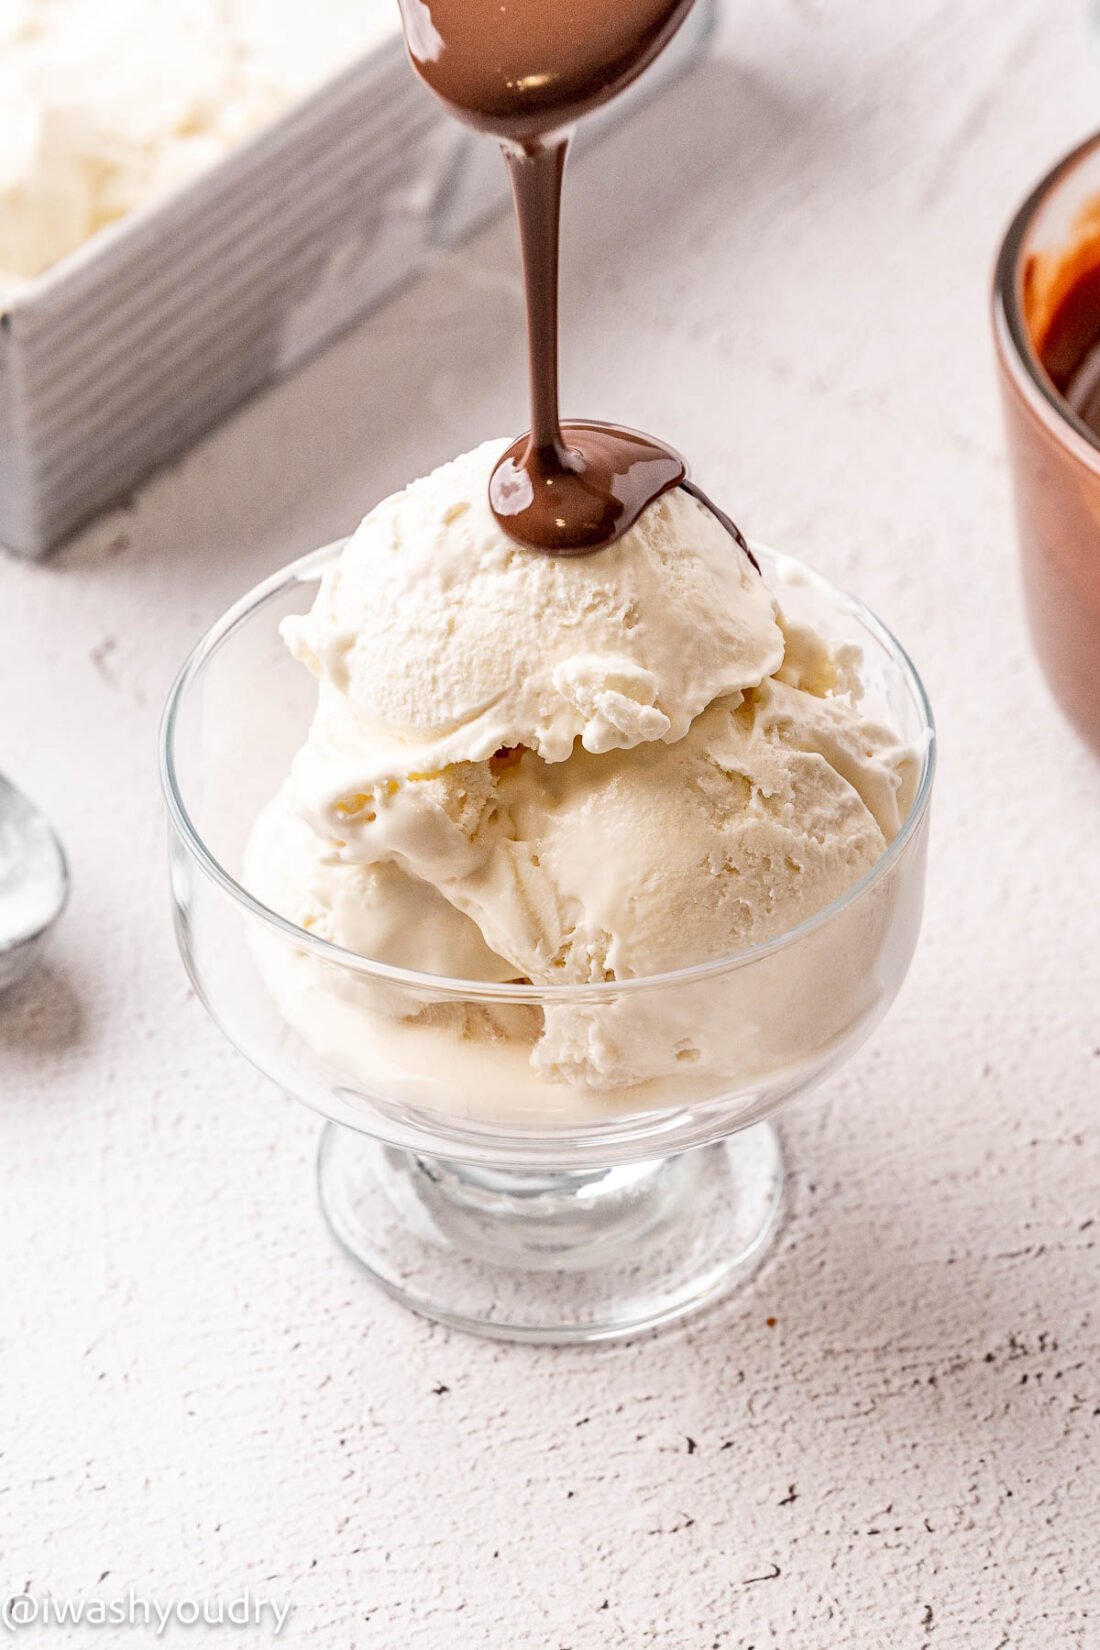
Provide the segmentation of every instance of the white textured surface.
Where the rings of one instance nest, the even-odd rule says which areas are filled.
[[[672,1650],[1076,1650],[1098,1644],[1100,1337],[1096,1313],[1100,770],[1061,723],[1040,683],[1023,631],[985,308],[991,250],[1013,204],[1046,163],[1095,123],[1100,76],[1078,0],[923,0],[914,7],[738,0],[716,61],[577,168],[569,207],[567,405],[653,427],[692,453],[698,475],[756,536],[796,550],[863,594],[904,636],[925,672],[942,720],[942,761],[925,944],[894,1014],[845,1075],[786,1115],[795,1200],[780,1250],[752,1293],[684,1330],[598,1353],[493,1347],[434,1329],[372,1293],[322,1230],[310,1184],[316,1124],[244,1067],[188,992],[170,934],[153,747],[159,706],[183,650],[231,596],[298,550],[348,529],[372,498],[481,435],[521,422],[519,316],[511,231],[504,224],[244,415],[50,565],[0,564],[0,761],[53,812],[72,853],[75,895],[35,990],[0,1007],[0,1141],[5,1169],[0,1590],[232,1594],[246,1584],[294,1601],[285,1642],[344,1647],[670,1646]],[[96,1634],[55,1629],[26,1637],[53,1650]],[[141,1628],[97,1641],[151,1643]]]

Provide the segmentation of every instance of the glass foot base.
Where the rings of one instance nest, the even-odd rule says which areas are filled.
[[[603,1169],[508,1172],[414,1155],[386,1146],[354,1130],[329,1122],[322,1137],[318,1166],[321,1205],[336,1237],[383,1288],[410,1308],[445,1325],[498,1339],[551,1343],[593,1342],[632,1335],[696,1312],[744,1280],[757,1264],[778,1227],[782,1197],[782,1157],[771,1125],[760,1123],[717,1144],[668,1158]]]

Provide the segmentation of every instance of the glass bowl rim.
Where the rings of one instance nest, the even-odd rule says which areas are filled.
[[[1044,174],[1014,213],[999,247],[993,270],[992,299],[994,338],[1001,360],[1027,405],[1053,435],[1090,469],[1100,471],[1100,446],[1088,428],[1059,393],[1046,372],[1032,342],[1021,306],[1021,252],[1034,218],[1059,185],[1100,146],[1100,130],[1076,145]]]
[[[171,824],[185,849],[203,873],[244,912],[295,945],[329,963],[384,983],[441,997],[531,1005],[549,1002],[592,1003],[664,988],[678,987],[722,976],[788,948],[829,923],[840,911],[871,891],[901,857],[927,810],[936,768],[937,743],[933,713],[924,684],[908,653],[891,631],[864,604],[797,559],[751,540],[751,549],[779,572],[787,565],[836,605],[847,610],[881,645],[906,682],[923,722],[920,777],[908,813],[895,837],[871,867],[841,895],[791,929],[727,955],[674,970],[613,981],[536,985],[461,979],[404,968],[363,957],[311,933],[269,909],[232,876],[209,849],[187,811],[177,779],[174,749],[179,713],[186,694],[217,650],[266,603],[293,585],[311,582],[335,559],[349,539],[344,536],[289,563],[245,593],[210,626],[188,654],[171,687],[161,721],[159,739],[160,777]]]

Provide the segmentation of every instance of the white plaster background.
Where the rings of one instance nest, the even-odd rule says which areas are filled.
[[[698,475],[755,535],[798,552],[859,592],[903,635],[925,673],[941,719],[942,756],[925,939],[900,1004],[850,1069],[785,1117],[795,1199],[780,1249],[757,1289],[683,1330],[598,1352],[497,1347],[432,1328],[374,1293],[323,1230],[311,1189],[317,1122],[252,1073],[209,1023],[186,984],[170,931],[154,750],[158,710],[182,653],[231,597],[287,558],[350,527],[379,494],[461,447],[522,425],[520,310],[511,227],[502,222],[43,566],[0,563],[0,761],[54,814],[72,855],[75,897],[36,986],[0,1006],[3,1281],[0,1590],[232,1594],[246,1584],[294,1602],[284,1642],[343,1647],[672,1647],[676,1650],[1068,1650],[1100,1644],[1097,1098],[1100,1093],[1100,770],[1059,719],[1031,660],[1022,620],[986,310],[992,250],[1012,207],[1043,168],[1098,121],[1100,74],[1081,0],[735,1],[715,57],[670,97],[576,166],[568,210],[566,406],[655,428],[691,453]],[[96,1641],[94,1633],[26,1633],[48,1648]],[[151,1643],[141,1629],[98,1641]]]

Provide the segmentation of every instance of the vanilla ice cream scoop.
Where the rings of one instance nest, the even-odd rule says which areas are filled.
[[[513,972],[543,983],[628,980],[726,956],[784,932],[832,902],[878,860],[888,840],[864,797],[883,789],[888,818],[895,815],[910,769],[887,732],[863,725],[858,740],[847,741],[835,705],[804,705],[807,694],[770,681],[758,690],[717,700],[699,715],[682,740],[596,756],[579,749],[565,762],[549,765],[529,751],[498,775],[491,809],[476,827],[477,865],[441,887],[449,900],[471,917],[494,951],[513,960]]]
[[[515,966],[491,951],[478,927],[429,883],[411,876],[393,862],[344,864],[335,850],[312,831],[292,805],[286,785],[259,816],[249,841],[246,873],[253,892],[271,908],[331,944],[389,965],[452,977],[504,982],[516,978]]]
[[[376,780],[486,759],[503,746],[524,745],[551,764],[568,758],[576,741],[593,754],[680,739],[710,701],[758,683],[780,666],[785,648],[772,597],[744,551],[706,508],[683,490],[666,494],[617,542],[593,555],[562,559],[523,550],[503,533],[488,503],[488,479],[503,445],[491,441],[382,502],[364,521],[337,564],[327,572],[311,613],[284,626],[291,649],[320,677],[321,689],[314,743],[351,756],[361,771],[369,745]]]

